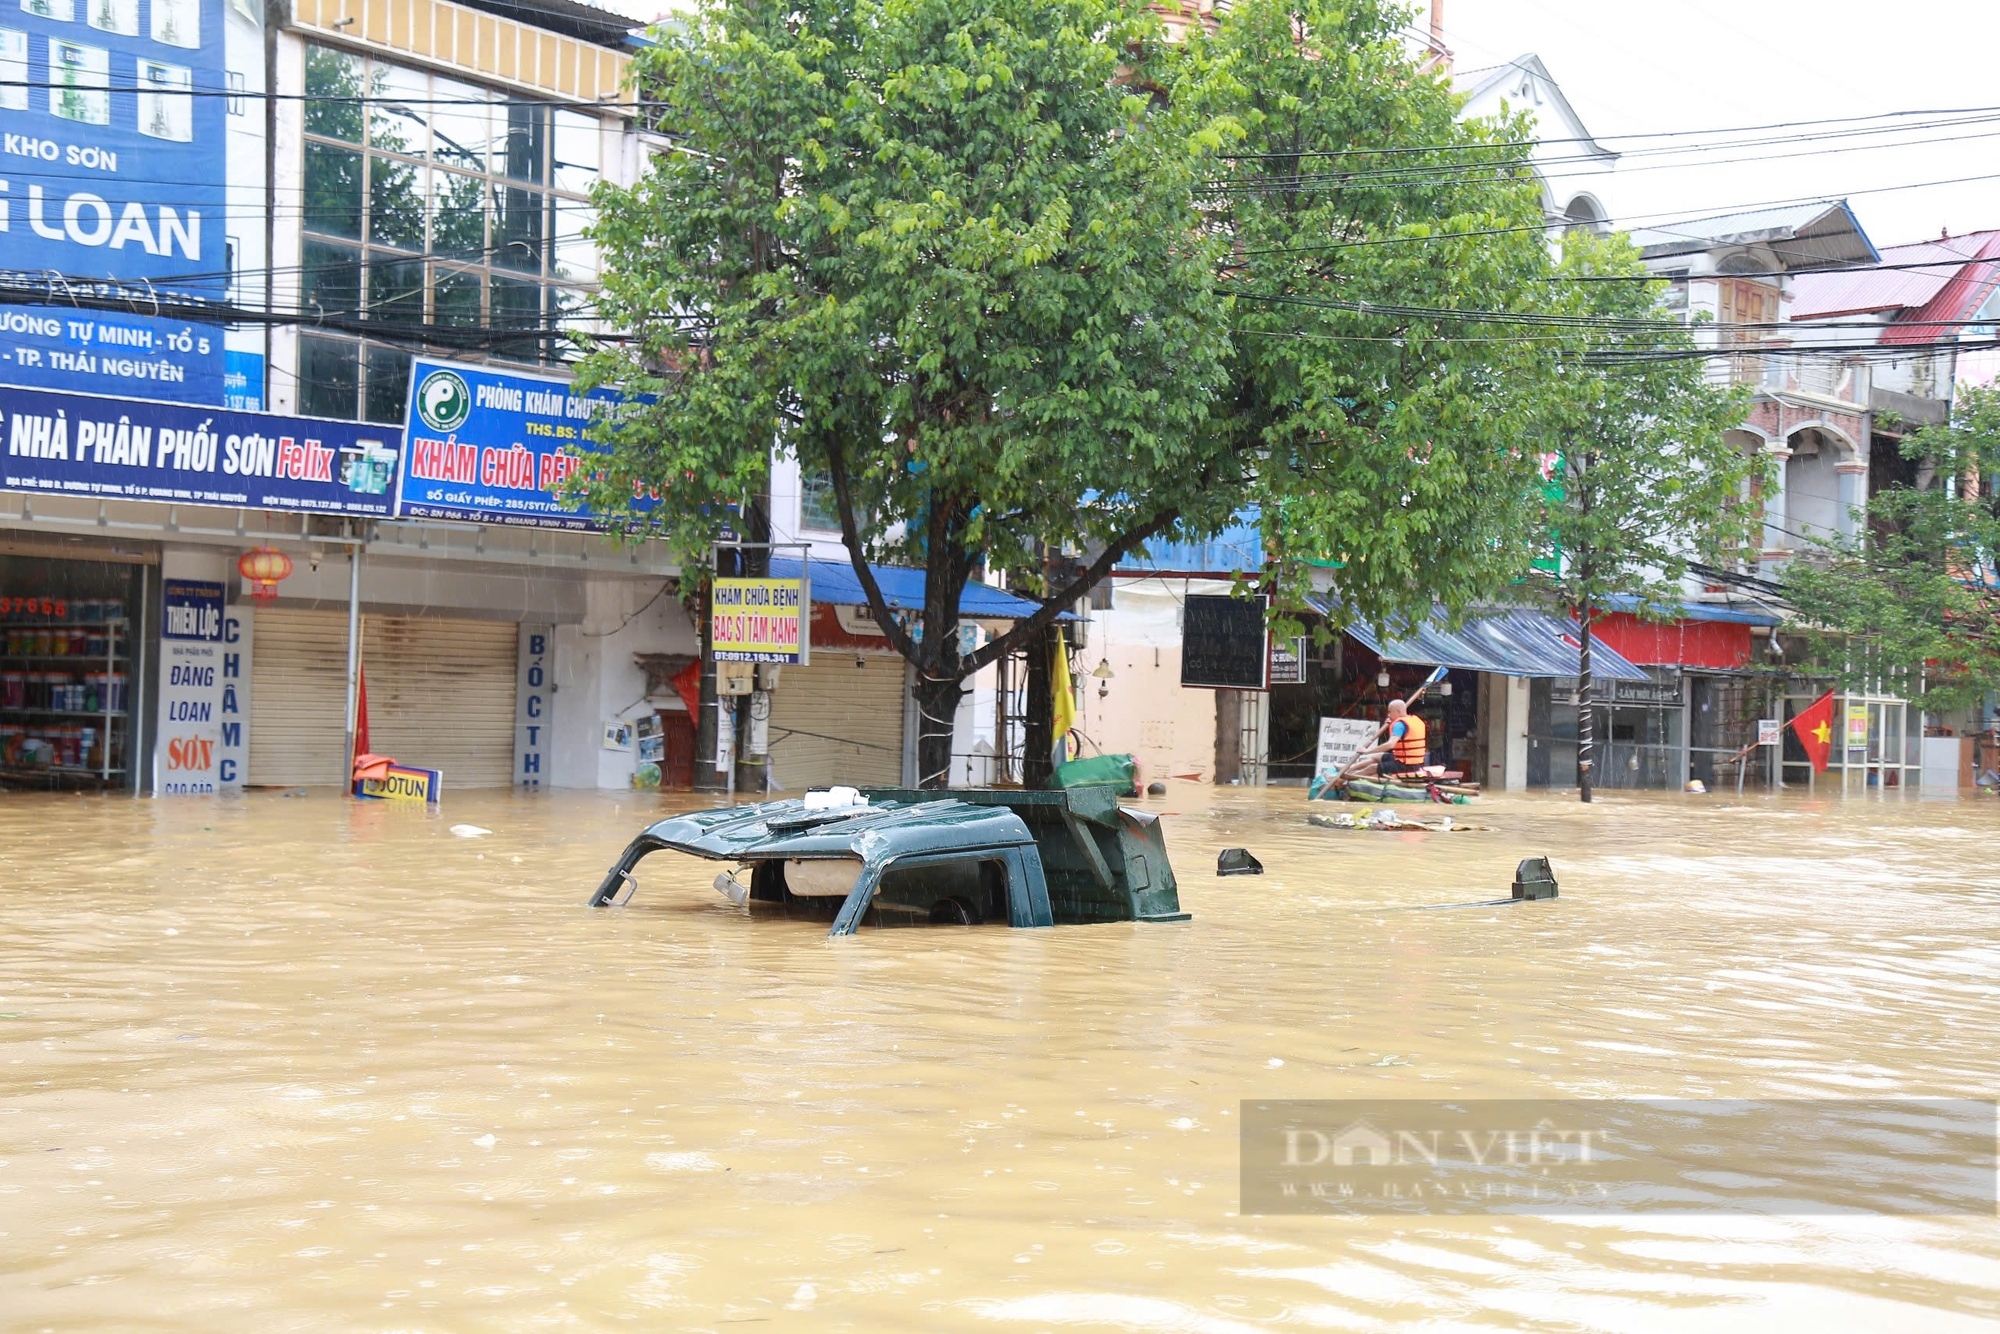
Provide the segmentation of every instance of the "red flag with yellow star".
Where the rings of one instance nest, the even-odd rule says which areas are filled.
[[[1794,717],[1788,725],[1794,728],[1816,772],[1824,772],[1828,768],[1833,730],[1834,692],[1830,691]]]

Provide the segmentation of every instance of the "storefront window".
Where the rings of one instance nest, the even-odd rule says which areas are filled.
[[[307,308],[396,326],[488,327],[510,331],[490,345],[493,358],[535,364],[565,361],[573,351],[561,330],[587,328],[598,253],[582,234],[595,219],[588,197],[602,170],[599,119],[328,47],[307,49],[302,218],[302,294]],[[334,417],[400,421],[410,337],[391,347],[317,331],[301,338],[301,410]]]
[[[411,358],[410,354],[391,347],[372,345],[367,348],[367,392],[363,415],[367,420],[388,423],[402,422],[406,406]]]
[[[299,410],[305,415],[354,420],[360,380],[358,360],[360,343],[303,334],[300,339]]]
[[[824,472],[816,472],[802,476],[800,527],[819,531],[840,532],[841,528],[836,499],[833,490],[830,475]]]

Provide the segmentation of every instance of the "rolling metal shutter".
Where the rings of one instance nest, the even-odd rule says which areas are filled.
[[[372,751],[443,773],[446,790],[510,785],[514,758],[518,626],[514,622],[365,617],[363,643]]]
[[[258,608],[254,620],[249,742],[246,781],[250,786],[339,786],[344,768],[346,617],[335,612]]]
[[[367,684],[371,749],[414,765],[441,770],[449,788],[508,786],[512,777],[518,629],[514,622],[362,617],[362,657]],[[247,783],[254,786],[336,785],[344,772],[346,619],[342,612],[260,609],[255,625]]]
[[[772,700],[770,731],[772,780],[788,795],[836,784],[859,786],[896,786],[901,782],[904,714],[904,664],[900,658],[868,655],[864,669],[856,670],[854,655],[828,651],[806,667],[785,666]]]

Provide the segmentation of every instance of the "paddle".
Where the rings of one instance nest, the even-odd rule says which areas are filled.
[[[1375,739],[1369,745],[1357,749],[1356,754],[1334,779],[1335,784],[1346,778],[1363,762],[1367,752],[1379,743],[1391,724],[1386,718],[1378,728]],[[1419,688],[1408,697],[1406,704],[1413,707],[1431,686],[1446,678],[1449,668],[1440,664],[1426,678]]]

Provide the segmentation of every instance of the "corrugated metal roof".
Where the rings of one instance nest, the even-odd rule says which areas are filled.
[[[1630,237],[1646,260],[1697,253],[1721,247],[1760,244],[1771,245],[1786,268],[1816,268],[1839,264],[1876,263],[1880,258],[1844,200],[1828,200],[1700,218],[1633,230]]]
[[[1884,332],[1881,341],[1886,344],[1918,344],[1956,337],[1960,330],[1949,322],[1970,318],[1994,288],[2000,269],[1994,261],[2000,258],[2000,232],[1975,233],[1981,240],[1973,261],[1965,264],[1922,307],[1907,313]]]
[[[1577,677],[1580,665],[1579,625],[1572,619],[1562,619],[1537,611],[1512,607],[1482,613],[1456,630],[1448,629],[1440,612],[1405,635],[1381,638],[1364,625],[1349,625],[1347,632],[1387,661],[1489,672],[1514,677],[1564,679]],[[1593,644],[1593,676],[1599,679],[1651,680],[1649,675],[1599,640]],[[1330,602],[1314,599],[1315,608],[1330,616],[1335,612]]]
[[[1771,612],[1713,603],[1684,602],[1679,605],[1678,618],[1684,620],[1742,624],[1766,627],[1782,624],[1781,618]],[[1615,596],[1605,599],[1605,608],[1612,610],[1637,613],[1641,606],[1638,599],[1627,596]]]
[[[1122,571],[1142,570],[1163,572],[1224,574],[1260,570],[1264,562],[1258,516],[1253,510],[1238,514],[1238,521],[1213,538],[1198,542],[1151,539],[1138,551],[1121,560],[1116,568]]]
[[[981,620],[1025,620],[1038,609],[1038,604],[982,583],[968,582],[961,597],[960,611],[963,618]],[[850,563],[815,558],[811,563],[811,601],[831,605],[867,606],[867,598]],[[925,571],[872,564],[870,568],[891,610],[922,611],[927,581]],[[772,577],[799,578],[800,560],[774,557],[771,562]],[[1065,612],[1063,619],[1074,619]]]
[[[1823,318],[1835,315],[1919,308],[1932,300],[1998,233],[1989,231],[1886,248],[1880,253],[1883,265],[1926,265],[1920,268],[1857,270],[1798,275],[1793,284],[1791,318],[1795,320]]]

